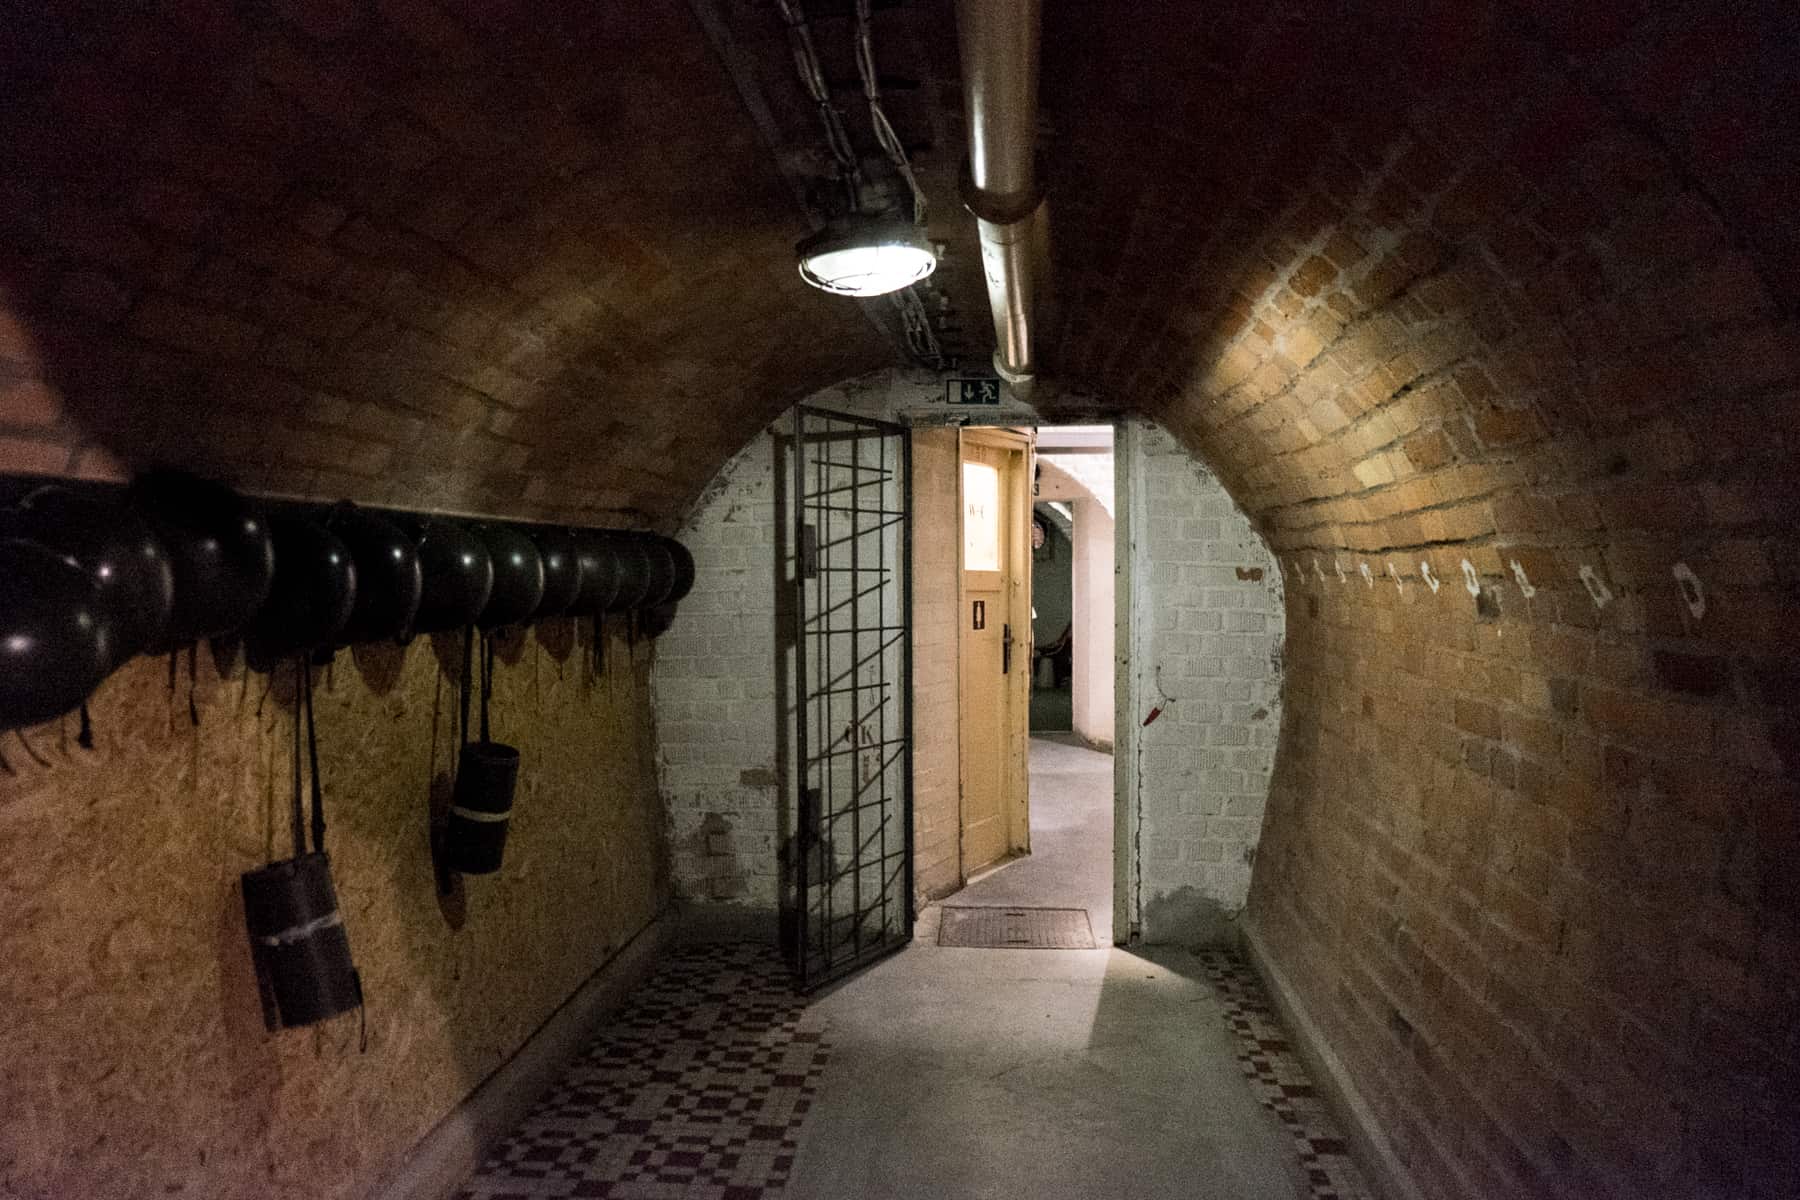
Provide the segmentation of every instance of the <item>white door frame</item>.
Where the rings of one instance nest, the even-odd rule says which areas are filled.
[[[1134,584],[1148,567],[1138,552],[1138,531],[1147,527],[1146,497],[1132,467],[1141,449],[1142,427],[1126,417],[1114,420],[1115,556],[1114,657],[1115,679],[1113,903],[1113,943],[1124,946],[1141,934],[1139,839],[1139,760],[1141,753],[1141,726],[1136,715],[1141,705],[1132,664],[1137,656],[1133,625]]]

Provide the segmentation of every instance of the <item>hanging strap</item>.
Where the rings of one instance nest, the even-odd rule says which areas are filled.
[[[484,631],[482,635],[481,720],[481,739],[484,744],[490,742],[489,708],[492,692],[493,663],[494,653],[490,631]]]
[[[314,717],[313,687],[310,656],[302,655],[308,750],[311,779],[311,798],[312,804],[311,823],[314,852],[323,853],[326,824],[324,816]]]
[[[293,845],[293,857],[297,859],[305,854],[305,821],[302,796],[301,735],[302,710],[304,702],[300,679],[301,660],[297,658],[295,663],[296,671],[296,692],[291,745],[291,777],[292,791],[291,814],[291,829]]]
[[[467,745],[470,719],[472,694],[473,645],[474,629],[471,625],[465,629],[462,666],[460,680],[460,740],[462,745]]]

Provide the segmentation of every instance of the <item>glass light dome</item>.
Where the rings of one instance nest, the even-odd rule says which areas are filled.
[[[828,222],[826,228],[802,241],[797,248],[800,275],[811,285],[835,294],[868,298],[896,291],[929,277],[937,266],[935,254],[918,227],[903,221],[854,214]]]

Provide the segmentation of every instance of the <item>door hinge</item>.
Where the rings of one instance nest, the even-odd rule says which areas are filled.
[[[1011,630],[1010,623],[1003,623],[1002,651],[1003,649],[1002,670],[1003,675],[1010,673],[1010,665],[1014,640]]]

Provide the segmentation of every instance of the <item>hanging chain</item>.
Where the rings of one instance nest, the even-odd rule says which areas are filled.
[[[900,315],[907,344],[914,357],[941,371],[949,364],[926,308],[918,293],[921,289],[929,288],[929,284],[916,284],[890,294],[890,299]]]
[[[862,170],[842,117],[832,100],[801,0],[775,0],[788,29],[793,57],[801,82],[818,109],[829,148],[838,165],[839,176],[848,191],[851,211],[861,209]],[[906,151],[882,104],[873,51],[871,0],[856,0],[856,60],[876,139],[910,190],[915,225],[925,226],[929,206]],[[942,370],[949,362],[919,291],[923,288],[938,295],[928,284],[909,287],[889,295],[890,301],[898,313],[908,349],[916,359]]]
[[[810,27],[800,0],[776,0],[788,28],[793,56],[802,84],[817,106],[824,129],[828,146],[837,162],[840,177],[848,192],[852,210],[860,207],[861,169],[841,115],[831,100],[829,89],[813,43]]]
[[[914,223],[923,227],[927,218],[927,202],[905,150],[882,105],[875,64],[872,36],[871,0],[856,0],[856,58],[873,129],[879,142],[910,189],[914,206]]]
[[[873,46],[871,0],[856,0],[856,59],[873,129],[878,141],[909,189],[912,197],[914,224],[922,228],[927,224],[928,203],[908,156],[882,105]],[[927,284],[910,286],[892,294],[891,299],[901,318],[904,333],[909,349],[915,358],[941,370],[947,365],[947,360],[929,314],[919,293],[923,289],[937,292]]]

